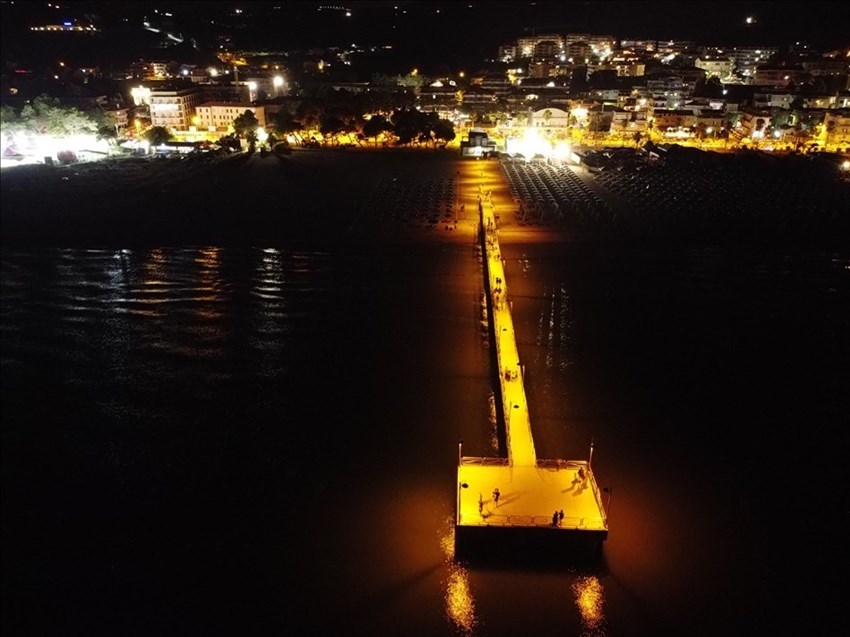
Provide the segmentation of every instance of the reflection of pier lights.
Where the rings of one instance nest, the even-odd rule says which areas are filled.
[[[460,481],[458,485],[457,496],[456,520],[456,524],[460,524],[461,498],[461,488],[468,488],[469,485],[465,482]],[[462,450],[463,440],[459,438],[458,447],[458,466],[460,467],[462,463]]]
[[[607,498],[605,516],[605,521],[606,527],[609,523],[610,517],[611,504],[611,500],[613,492],[613,488],[608,486],[602,488],[602,491],[607,494]]]
[[[465,489],[469,487],[468,483],[464,482],[459,482],[458,486],[457,503],[456,520],[456,524],[460,524],[461,497],[461,489]]]
[[[273,78],[273,85],[275,89],[275,96],[280,96],[282,88],[284,84],[283,76],[278,75]]]

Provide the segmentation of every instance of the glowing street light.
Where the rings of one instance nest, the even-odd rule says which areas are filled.
[[[249,91],[249,101],[252,102],[256,100],[257,83],[254,81],[249,81],[247,84]]]
[[[273,79],[273,85],[275,88],[276,95],[279,95],[284,84],[284,80],[282,76],[276,75]]]

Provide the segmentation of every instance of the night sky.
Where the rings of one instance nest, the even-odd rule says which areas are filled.
[[[824,50],[849,46],[850,3],[817,1],[801,2],[631,2],[625,1],[539,2],[358,2],[349,0],[306,2],[279,1],[275,2],[65,2],[59,10],[47,8],[47,2],[3,4],[3,57],[25,54],[32,48],[21,27],[51,18],[68,20],[95,13],[108,28],[106,36],[124,44],[128,55],[133,57],[132,43],[142,42],[139,25],[144,16],[153,16],[153,8],[173,12],[176,28],[204,48],[210,48],[214,33],[230,32],[235,48],[303,49],[308,47],[393,45],[393,56],[401,67],[412,64],[425,68],[445,65],[458,70],[497,56],[498,46],[529,34],[581,32],[612,35],[618,38],[689,39],[701,44],[786,46],[799,39]],[[351,17],[339,11],[317,11],[322,4],[351,8]],[[747,15],[756,18],[755,24],[746,24]],[[232,9],[240,7],[243,13],[236,17]]]

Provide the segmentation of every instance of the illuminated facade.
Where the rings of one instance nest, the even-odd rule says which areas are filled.
[[[739,121],[740,125],[740,132],[744,137],[748,137],[752,139],[760,139],[764,137],[765,130],[771,125],[771,116],[769,111],[751,111],[749,112],[743,112]]]
[[[515,50],[515,56],[518,58],[531,58],[539,56],[548,55],[553,57],[561,54],[564,50],[564,37],[554,34],[545,34],[543,35],[517,39]]]
[[[569,126],[569,120],[570,116],[568,112],[557,108],[546,108],[530,112],[529,115],[528,126],[536,128],[542,132],[548,134],[552,134],[565,133]]]
[[[684,104],[685,97],[689,97],[690,93],[687,86],[680,76],[667,76],[647,80],[647,90],[650,96],[652,107],[658,109],[675,109]]]
[[[676,109],[658,109],[653,112],[655,130],[661,132],[691,128],[697,124],[697,117],[692,110]]]
[[[735,62],[735,72],[745,78],[752,78],[755,74],[756,67],[760,65],[764,65],[771,57],[777,53],[778,49],[774,47],[736,47],[730,52]]]
[[[655,57],[663,59],[663,58],[682,54],[693,49],[694,45],[693,41],[679,40],[668,40],[664,41],[658,41],[656,47],[656,52]]]
[[[469,86],[471,87],[462,94],[462,104],[465,108],[487,110],[491,109],[497,103],[497,96],[491,91],[486,90],[479,86]]]
[[[824,127],[826,135],[825,142],[830,145],[834,144],[841,145],[850,145],[850,110],[844,110],[842,111],[826,113],[824,117]]]
[[[705,71],[707,77],[711,77],[726,78],[732,74],[735,66],[734,59],[720,56],[700,56],[695,61],[694,66]]]
[[[807,82],[811,77],[809,72],[801,68],[768,67],[762,66],[756,68],[753,82],[754,84],[778,87],[784,87],[788,86],[792,83],[796,85]]]
[[[461,96],[457,87],[436,82],[428,86],[421,89],[417,97],[418,103],[423,110],[442,112],[455,109],[459,105]]]
[[[517,45],[504,45],[499,47],[498,58],[501,62],[509,63],[513,61],[517,58]]]
[[[198,123],[192,122],[200,130],[225,132],[232,126],[235,119],[247,111],[251,111],[257,119],[261,128],[266,126],[266,114],[263,106],[256,106],[250,103],[221,103],[209,102],[197,106],[195,110]]]
[[[160,126],[179,131],[187,131],[192,123],[196,107],[202,101],[202,92],[196,88],[178,90],[162,90],[152,89],[150,93],[150,113],[152,126]]]

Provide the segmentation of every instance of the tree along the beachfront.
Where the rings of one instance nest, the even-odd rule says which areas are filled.
[[[319,126],[319,130],[325,140],[329,138],[335,142],[337,142],[337,136],[346,129],[346,123],[340,118],[331,114],[325,113],[320,117]]]
[[[389,132],[393,130],[392,124],[388,121],[386,117],[382,115],[373,115],[370,119],[365,122],[363,126],[362,132],[365,137],[373,140],[375,146],[377,147],[377,137],[384,132]]]
[[[257,136],[257,131],[259,127],[259,123],[253,111],[246,109],[243,113],[235,118],[233,124],[235,130],[237,134],[243,137],[248,141],[249,147],[249,152],[254,152],[256,148]]]
[[[10,107],[4,107],[0,119],[0,125],[4,134],[8,133],[21,132],[58,137],[65,137],[89,134],[93,135],[97,133],[99,122],[89,114],[74,107],[64,106],[57,100],[46,95],[41,95],[22,107],[19,113]]]
[[[280,111],[272,116],[269,122],[271,126],[282,138],[291,135],[295,138],[298,143],[303,143],[303,138],[299,135],[303,125],[294,118],[293,114],[287,111]]]
[[[143,136],[146,141],[148,141],[151,146],[157,146],[165,143],[170,140],[172,136],[169,130],[162,126],[155,126],[144,132]]]
[[[393,112],[392,119],[393,125],[397,140],[396,144],[403,145],[413,142],[422,143],[431,143],[436,147],[438,141],[443,141],[447,143],[456,137],[454,127],[450,121],[442,119],[434,112],[425,113],[414,109]]]
[[[456,138],[456,134],[453,123],[451,121],[444,119],[438,119],[435,123],[433,129],[434,134],[437,139],[446,143],[447,144]]]

